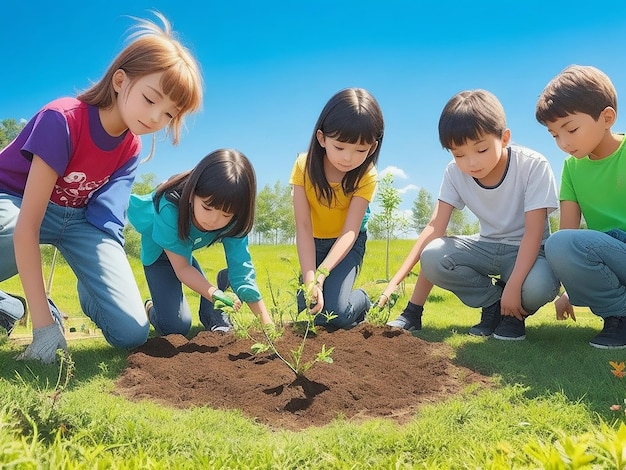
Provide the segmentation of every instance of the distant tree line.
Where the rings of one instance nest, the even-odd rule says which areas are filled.
[[[5,119],[0,121],[0,149],[6,147],[19,133],[25,126],[25,123],[21,123],[14,119]]]

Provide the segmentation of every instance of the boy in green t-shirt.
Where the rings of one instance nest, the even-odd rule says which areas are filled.
[[[589,307],[593,313],[603,318],[605,327],[589,343],[592,347],[607,349],[626,347],[626,242],[626,151],[626,141],[623,134],[614,134],[611,129],[617,118],[617,100],[615,88],[608,76],[595,67],[572,65],[564,70],[548,83],[539,98],[536,109],[536,119],[547,128],[559,147],[570,155],[564,162],[560,192],[560,230],[549,237],[545,245],[546,258],[567,291],[555,301],[556,317],[561,320],[571,317],[575,320],[573,305]],[[589,229],[580,229],[582,215]]]

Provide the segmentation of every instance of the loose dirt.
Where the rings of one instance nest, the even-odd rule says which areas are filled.
[[[317,336],[307,338],[303,361],[310,361],[323,346],[336,348],[332,354],[333,363],[317,363],[302,377],[297,377],[276,355],[269,352],[253,355],[251,349],[253,341],[225,334],[202,331],[190,340],[180,335],[151,338],[129,356],[127,367],[116,383],[117,392],[133,401],[146,399],[174,407],[207,406],[216,409],[239,409],[246,415],[273,428],[299,430],[312,426],[322,426],[340,416],[351,421],[384,417],[403,424],[411,419],[420,405],[442,401],[457,394],[470,384],[488,387],[491,379],[453,363],[451,348],[442,343],[428,343],[406,331],[364,323],[350,330],[329,332],[319,327]],[[287,326],[276,344],[282,355],[287,357],[298,348],[303,338]]]

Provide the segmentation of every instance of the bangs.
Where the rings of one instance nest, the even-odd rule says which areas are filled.
[[[206,204],[217,209],[230,214],[234,214],[236,219],[238,214],[243,214],[247,213],[249,208],[251,196],[248,183],[243,178],[238,181],[234,181],[226,179],[220,179],[219,181],[213,180],[208,185],[201,185],[196,188],[195,195],[203,199]]]
[[[536,109],[536,118],[539,123],[547,123],[556,121],[558,119],[563,118],[575,112],[567,106],[557,100],[550,98],[538,103]]]
[[[456,94],[446,103],[440,117],[438,128],[440,142],[443,148],[448,149],[464,145],[469,140],[475,141],[486,135],[501,137],[506,128],[506,119],[503,107],[496,96],[484,89],[462,91]]]
[[[185,62],[180,61],[176,64],[164,70],[160,83],[164,93],[174,102],[179,109],[181,113],[193,112],[198,110],[201,106],[202,98],[198,84],[200,79]]]
[[[332,113],[325,121],[323,126],[322,131],[326,136],[340,141],[353,144],[361,143],[371,145],[382,137],[380,134],[383,127],[382,123],[378,126],[371,124],[377,118],[369,114],[362,109],[346,109],[345,112]]]
[[[448,149],[464,145],[469,140],[477,141],[484,135],[491,132],[491,129],[485,126],[471,113],[459,113],[451,115],[441,123],[439,131],[440,133],[440,140],[443,147]]]

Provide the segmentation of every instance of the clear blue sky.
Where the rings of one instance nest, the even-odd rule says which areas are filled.
[[[563,157],[545,129],[534,120],[535,101],[545,84],[564,67],[573,63],[598,66],[612,78],[619,93],[626,93],[626,1],[578,2],[555,0],[452,2],[377,0],[201,1],[197,3],[159,0],[64,1],[53,3],[38,1],[7,1],[1,8],[0,37],[3,51],[0,72],[0,118],[29,119],[43,104],[59,96],[74,95],[98,79],[125,44],[127,30],[134,22],[129,16],[153,18],[148,11],[155,8],[168,17],[183,43],[193,51],[202,67],[206,90],[203,111],[190,119],[178,148],[159,141],[154,160],[139,168],[139,174],[154,172],[159,180],[193,167],[200,158],[219,147],[234,147],[244,152],[254,164],[260,188],[279,181],[286,186],[296,153],[306,150],[316,119],[327,100],[339,89],[356,86],[369,89],[380,102],[387,124],[378,170],[394,169],[396,187],[402,191],[404,209],[410,208],[419,188],[424,187],[436,198],[444,167],[451,158],[439,145],[436,129],[440,111],[450,96],[464,89],[485,88],[498,96],[504,105],[514,141],[542,152],[550,161],[559,179]],[[614,130],[626,132],[626,117],[620,116]],[[149,141],[144,137],[144,149],[149,149]]]

